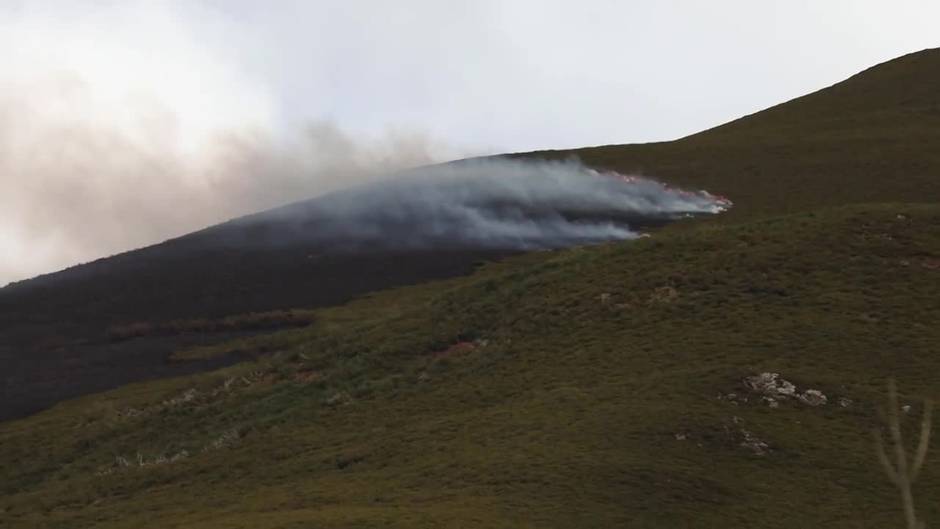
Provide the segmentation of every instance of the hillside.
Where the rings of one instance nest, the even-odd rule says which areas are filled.
[[[337,254],[309,244],[228,247],[205,243],[219,235],[281,233],[283,223],[230,224],[0,290],[0,365],[5,417],[17,417],[58,402],[45,412],[0,423],[0,528],[291,527],[900,527],[899,499],[875,460],[872,439],[887,376],[899,378],[912,431],[922,397],[938,398],[940,326],[940,60],[940,50],[928,50],[873,67],[835,86],[674,142],[517,154],[524,158],[579,158],[594,168],[653,175],[676,185],[719,193],[734,201],[733,209],[714,218],[673,223],[640,240],[537,252],[453,246]],[[940,516],[940,454],[935,445],[915,491],[919,510],[928,521]],[[826,395],[826,400],[768,399],[745,380],[766,372]]]
[[[896,496],[874,459],[869,431],[873,428],[886,374],[902,379],[906,402],[937,393],[940,283],[940,210],[938,206],[888,205],[843,208],[725,227],[704,227],[636,242],[524,256],[484,268],[471,277],[384,292],[341,307],[319,311],[315,325],[281,337],[282,354],[213,373],[134,386],[62,404],[32,418],[0,425],[3,527],[519,527],[897,527]],[[744,377],[774,371],[801,388],[822,390],[829,402],[817,407],[786,399],[773,408],[743,387]],[[927,519],[940,515],[939,451],[934,450],[916,490]]]

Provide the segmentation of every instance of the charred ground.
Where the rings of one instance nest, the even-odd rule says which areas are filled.
[[[474,162],[428,169],[381,183],[344,191],[241,218],[150,247],[103,259],[0,289],[0,363],[3,403],[0,420],[22,416],[68,398],[149,378],[190,373],[238,361],[244,356],[185,363],[167,362],[175,350],[232,338],[232,333],[250,334],[275,329],[277,324],[258,329],[251,318],[224,332],[199,332],[197,326],[178,325],[174,336],[142,336],[114,345],[109,329],[131,325],[169,328],[164,323],[176,320],[216,319],[235,314],[336,305],[363,294],[386,288],[467,274],[481,263],[532,249],[548,249],[600,242],[660,226],[706,207],[712,199],[704,195],[681,195],[653,182],[628,183],[609,175],[597,175],[573,163],[529,164],[504,161]],[[575,179],[544,186],[539,177],[559,178],[571,173]],[[680,202],[676,205],[656,202],[660,193]],[[635,198],[637,203],[625,209],[618,197]]]

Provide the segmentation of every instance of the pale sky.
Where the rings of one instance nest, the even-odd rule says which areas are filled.
[[[129,1],[6,1],[0,4],[0,284],[155,242],[235,216],[314,195],[386,170],[471,154],[674,139],[830,85],[875,64],[909,52],[940,46],[940,3],[935,0],[698,1],[526,0],[270,1],[245,0]]]

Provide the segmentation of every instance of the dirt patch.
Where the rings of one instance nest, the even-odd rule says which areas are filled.
[[[649,303],[653,304],[657,303],[662,304],[666,304],[671,303],[678,299],[680,294],[676,289],[670,286],[662,286],[657,288],[656,288],[650,296]]]
[[[311,370],[303,370],[299,371],[293,375],[292,380],[304,384],[308,384],[316,381],[321,378],[321,374],[319,372]]]
[[[477,343],[468,341],[461,341],[452,345],[445,349],[436,351],[431,353],[431,356],[435,358],[440,358],[456,356],[468,353],[474,350],[478,347]]]

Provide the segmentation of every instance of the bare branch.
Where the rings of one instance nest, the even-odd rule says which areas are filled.
[[[892,483],[899,486],[899,477],[896,470],[892,465],[886,453],[881,432],[877,429],[872,432],[876,443],[876,452],[880,462],[886,474]]]
[[[896,382],[892,379],[888,379],[888,408],[882,414],[888,428],[893,446],[896,464],[892,464],[886,448],[883,433],[876,429],[874,433],[877,456],[888,477],[895,485],[900,493],[907,529],[924,529],[925,524],[917,518],[912,491],[912,485],[923,465],[928,451],[932,417],[933,402],[929,400],[925,401],[920,434],[916,451],[912,460],[908,460],[904,446],[901,425],[901,411]]]
[[[930,436],[931,432],[932,418],[933,400],[925,400],[922,420],[921,425],[921,430],[919,442],[913,463],[912,464],[910,481],[913,482],[916,478],[925,461],[929,445]]]
[[[909,477],[907,455],[904,446],[903,438],[900,423],[900,413],[898,395],[896,382],[893,378],[888,380],[888,396],[889,404],[887,412],[888,425],[895,451],[896,467],[897,475],[900,480],[905,480]]]

